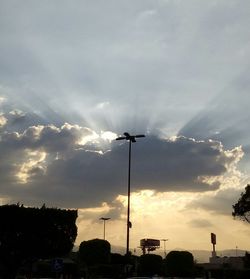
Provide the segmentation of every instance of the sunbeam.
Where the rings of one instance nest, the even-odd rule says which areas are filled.
[[[125,132],[132,134],[142,134],[146,136],[144,140],[132,144],[131,180],[132,216],[131,245],[136,248],[143,237],[170,238],[169,250],[180,246],[184,249],[209,249],[208,228],[219,232],[221,247],[230,249],[234,240],[246,250],[250,249],[249,230],[244,224],[238,225],[231,217],[232,203],[249,182],[250,164],[250,134],[248,125],[250,117],[249,103],[250,49],[250,1],[221,0],[217,1],[175,1],[171,0],[145,1],[88,1],[43,0],[39,1],[2,0],[0,4],[0,116],[0,203],[20,203],[29,206],[40,206],[44,204],[55,207],[78,208],[80,213],[78,244],[84,239],[100,237],[103,229],[98,222],[101,214],[107,214],[113,229],[107,232],[107,238],[116,245],[124,246],[126,222],[129,146],[127,142],[118,142],[114,140]]]

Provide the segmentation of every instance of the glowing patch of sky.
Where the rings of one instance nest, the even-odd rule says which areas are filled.
[[[19,171],[16,175],[20,181],[21,184],[26,184],[28,181],[31,176],[32,178],[32,172],[36,171],[40,171],[44,172],[46,169],[43,165],[44,161],[46,158],[46,154],[45,152],[33,151],[28,151],[27,149],[27,154],[28,160],[25,162],[21,164]]]

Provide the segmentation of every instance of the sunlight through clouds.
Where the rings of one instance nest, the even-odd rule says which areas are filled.
[[[136,248],[143,237],[169,238],[169,248],[183,247],[187,249],[192,247],[209,249],[208,230],[218,231],[222,247],[230,246],[233,240],[249,249],[249,229],[231,219],[231,207],[249,180],[250,167],[249,96],[250,54],[250,2],[225,0],[217,1],[164,1],[102,1],[33,1],[3,0],[0,5],[0,62],[0,200],[34,206],[40,206],[45,203],[49,206],[79,208],[78,231],[78,243],[89,238],[102,237],[103,227],[98,217],[106,215],[111,218],[107,227],[107,238],[115,245],[124,246],[125,240],[127,204],[128,142],[116,142],[117,136],[126,132],[146,135],[145,139],[132,145],[131,202],[131,214],[133,226],[131,233],[131,247]]]
[[[111,142],[111,141],[116,139],[118,136],[118,135],[112,132],[108,131],[103,132],[102,130],[101,134],[101,138],[105,140],[107,140]]]
[[[20,168],[17,174],[16,175],[19,180],[20,184],[27,184],[28,181],[34,176],[38,174],[44,174],[46,171],[45,161],[46,159],[46,153],[44,152],[36,151],[26,150],[26,155],[27,161],[21,164]]]
[[[7,123],[7,119],[2,115],[0,115],[0,128],[6,124]]]
[[[84,136],[79,140],[81,141],[77,142],[79,145],[84,145],[88,143],[89,142],[93,142],[99,138],[98,134],[96,132],[92,131],[90,135],[86,136]]]

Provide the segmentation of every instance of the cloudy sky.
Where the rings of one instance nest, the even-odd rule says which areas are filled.
[[[249,181],[250,166],[249,162],[250,148],[249,111],[250,95],[250,1],[214,0],[209,1],[191,0],[53,0],[0,0],[0,204],[19,202],[28,206],[53,206],[79,209],[77,242],[103,236],[103,225],[99,217],[112,217],[106,227],[106,236],[112,245],[126,246],[126,205],[128,150],[128,142],[115,141],[116,137],[126,132],[147,135],[132,146],[131,201],[131,248],[137,248],[141,238],[168,238],[167,249],[211,249],[210,232],[217,233],[218,249],[236,248],[250,250],[249,237],[250,225],[231,219],[232,207]]]

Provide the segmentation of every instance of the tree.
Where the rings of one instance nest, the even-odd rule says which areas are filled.
[[[93,240],[84,241],[80,243],[79,249],[79,253],[80,259],[88,265],[102,264],[106,264],[110,263],[110,259],[111,255],[110,250],[111,252],[111,247],[109,242],[105,240],[99,239],[91,239]]]
[[[193,256],[190,252],[186,251],[172,251],[167,254],[167,255],[165,259],[165,264],[166,272],[168,276],[182,276],[180,277],[188,276],[192,276],[192,275],[194,271],[194,261]]]
[[[34,208],[21,206],[19,204],[15,205],[6,205],[0,206],[0,218],[1,222],[0,231],[0,260],[4,269],[8,271],[4,276],[4,278],[13,278],[19,267],[23,264],[36,259],[43,259],[53,257],[58,257],[63,256],[70,252],[73,247],[74,242],[77,235],[77,228],[75,223],[77,216],[77,210],[69,210],[53,208],[47,208],[44,206],[41,208]]]
[[[79,254],[79,259],[84,271],[84,278],[86,275],[91,278],[110,277],[110,274],[112,274],[112,266],[110,265],[111,259],[111,246],[109,242],[105,240],[101,239],[91,239],[93,240],[84,241],[80,243],[78,254]]]
[[[158,275],[162,273],[162,258],[160,255],[150,254],[144,254],[146,255],[142,255],[139,260],[139,274],[141,275],[148,276],[152,276],[156,274]]]
[[[250,184],[248,184],[245,188],[245,192],[240,194],[242,195],[241,196],[236,204],[233,205],[233,210],[232,214],[233,216],[249,223],[250,223]]]

